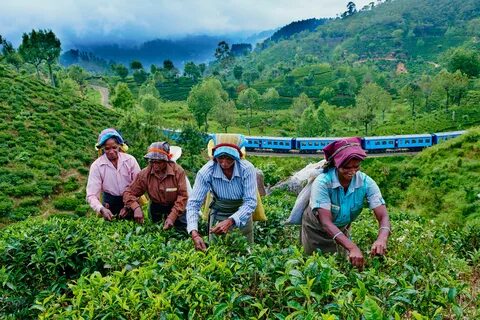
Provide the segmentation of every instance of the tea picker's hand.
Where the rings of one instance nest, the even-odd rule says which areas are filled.
[[[107,202],[104,207],[101,208],[100,212],[104,218],[105,220],[110,221],[112,220],[113,216],[112,212],[109,209],[109,205]]]
[[[195,249],[201,251],[206,251],[207,248],[202,238],[198,232],[199,231],[194,230],[193,232],[192,230],[192,239],[194,243]]]
[[[134,220],[138,223],[143,224],[144,220],[144,215],[142,210],[140,206],[139,206],[135,209],[134,210]]]

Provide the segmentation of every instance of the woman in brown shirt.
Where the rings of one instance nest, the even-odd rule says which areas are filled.
[[[149,213],[150,219],[155,223],[164,221],[164,230],[174,227],[179,231],[186,230],[186,224],[185,209],[187,201],[187,188],[185,172],[181,166],[172,161],[172,154],[170,154],[170,145],[166,142],[156,142],[151,144],[146,155],[143,157],[149,161],[148,166],[141,171],[133,183],[127,188],[123,194],[123,199],[125,206],[132,209],[134,213],[135,220],[143,223],[143,212],[137,198],[147,192],[150,198]]]

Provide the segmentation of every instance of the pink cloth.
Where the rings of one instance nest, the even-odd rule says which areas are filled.
[[[140,171],[140,166],[134,157],[125,153],[119,152],[117,170],[104,154],[97,159],[91,164],[86,190],[86,198],[91,208],[99,213],[103,206],[100,200],[100,192],[106,192],[115,196],[121,196],[125,190],[134,180]]]
[[[350,160],[354,158],[362,160],[367,156],[365,152],[361,146],[361,138],[357,137],[353,137],[351,138],[347,138],[335,141],[326,146],[323,150],[324,152],[325,158],[329,163],[333,160],[335,167],[339,168]]]

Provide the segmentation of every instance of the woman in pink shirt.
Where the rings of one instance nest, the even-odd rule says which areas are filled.
[[[124,207],[122,195],[126,188],[133,182],[140,171],[140,166],[134,157],[121,151],[121,146],[124,145],[124,141],[120,134],[114,129],[110,128],[104,130],[100,133],[96,147],[103,150],[103,155],[94,161],[90,168],[86,191],[86,195],[87,201],[93,210],[102,215],[105,220],[111,221],[114,216],[117,217],[130,219],[134,218],[132,212],[127,212]],[[103,191],[103,204],[100,200],[100,195]]]

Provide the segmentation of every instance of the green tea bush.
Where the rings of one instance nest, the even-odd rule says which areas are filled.
[[[72,211],[81,203],[77,198],[71,197],[60,197],[53,201],[53,204],[56,209],[63,210]]]

